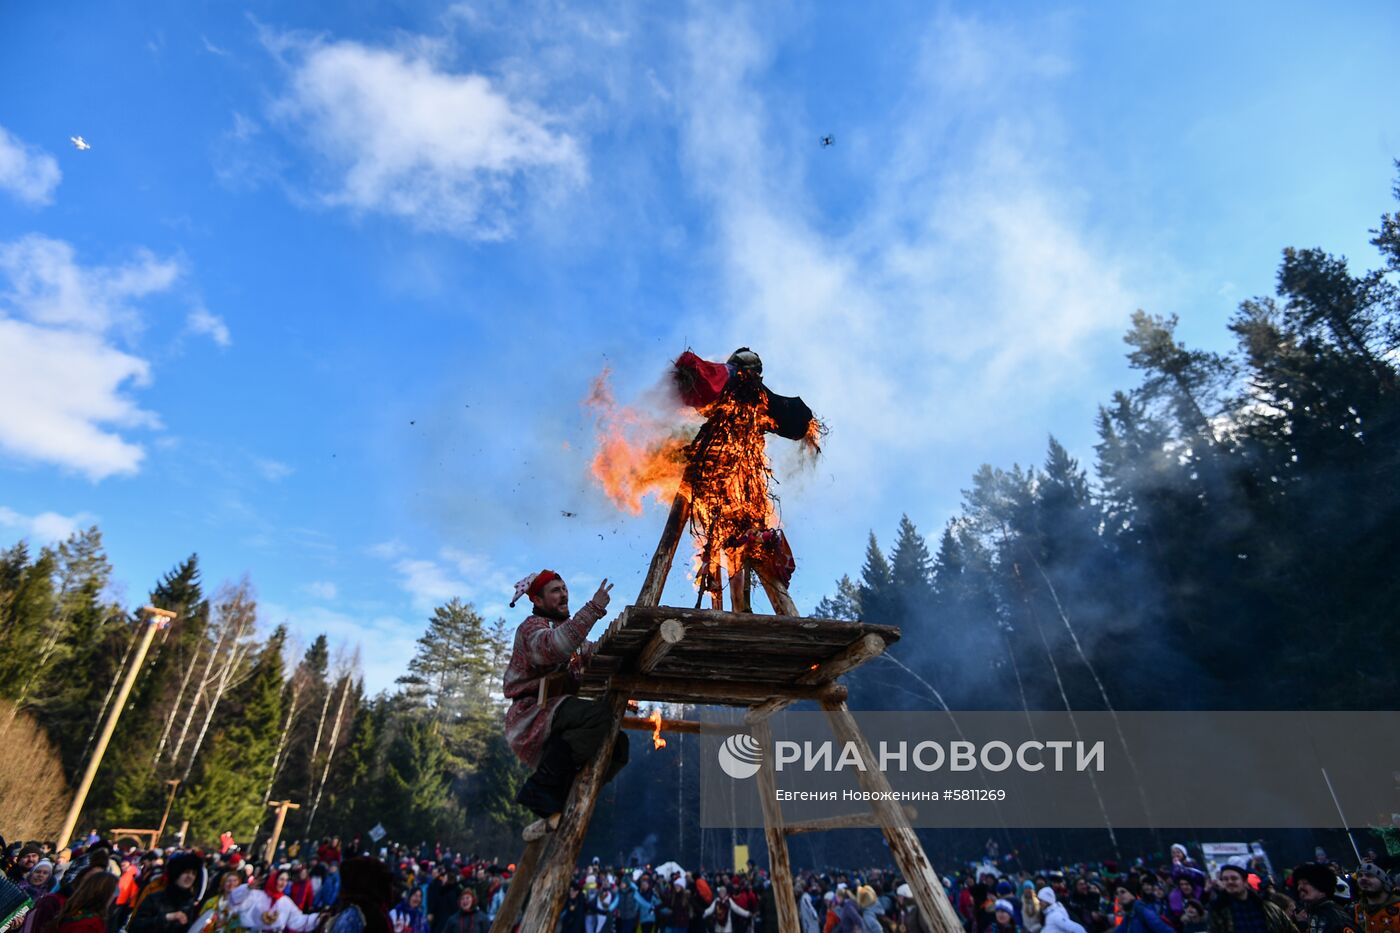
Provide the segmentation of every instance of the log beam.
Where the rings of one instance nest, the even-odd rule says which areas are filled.
[[[735,731],[732,725],[685,720],[661,719],[661,731],[694,734],[711,734],[730,735]],[[642,717],[630,716],[622,719],[621,728],[627,730],[652,732],[656,729],[653,720]]]
[[[794,892],[791,867],[782,812],[776,796],[776,778],[770,755],[765,752],[761,757],[757,785],[764,822],[764,833],[768,852],[770,876],[775,893],[778,933],[801,933],[800,924]],[[753,737],[764,750],[772,747],[772,733],[766,721],[753,727]]]
[[[862,789],[875,795],[871,807],[886,839],[892,856],[911,889],[920,912],[933,933],[961,933],[963,927],[903,810],[891,800],[879,798],[890,793],[892,789],[869,745],[843,701],[822,703],[833,732],[839,742],[854,745],[865,767],[856,771]]]
[[[677,619],[665,619],[638,656],[637,667],[640,673],[650,673],[664,659],[671,649],[684,640],[686,633],[686,626]]]
[[[876,634],[870,632],[798,679],[798,684],[820,684],[829,682],[882,654],[886,646],[885,640]],[[792,704],[793,699],[776,697],[752,708],[746,715],[745,722],[751,726],[762,721]]]

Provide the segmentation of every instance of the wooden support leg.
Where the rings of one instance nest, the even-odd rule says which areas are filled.
[[[757,784],[764,820],[764,829],[769,858],[769,869],[777,910],[777,933],[800,933],[800,925],[782,811],[776,797],[776,779],[769,751],[773,745],[770,724],[766,720],[755,725],[751,732],[763,750]]]
[[[642,590],[634,605],[643,606],[659,606],[666,579],[691,511],[690,501],[687,490],[683,488],[675,498],[660,540],[649,567]]]
[[[897,865],[911,889],[920,912],[934,933],[962,933],[963,927],[901,806],[890,800],[874,800],[871,805]],[[844,701],[823,701],[822,705],[838,742],[853,744],[865,765],[865,770],[857,770],[857,775],[863,790],[875,794],[891,792],[891,788],[870,747],[850,713]]]
[[[772,606],[775,615],[792,616],[800,615],[789,593],[785,584],[769,575],[757,566],[754,571],[758,577]]]
[[[490,928],[490,933],[511,933],[519,916],[527,894],[531,887],[540,858],[549,837],[540,833],[528,842],[519,862],[516,873],[512,877],[496,917]]]
[[[608,736],[592,761],[586,764],[576,778],[558,829],[552,835],[552,842],[540,866],[537,879],[531,887],[532,896],[521,925],[522,931],[553,931],[562,910],[572,876],[612,755],[613,746],[626,706],[626,694],[615,692],[598,701],[609,703],[612,726]]]
[[[735,551],[728,554],[731,571],[730,575],[731,611],[735,613],[751,613],[750,593],[752,582],[752,572],[749,566],[743,562],[740,552]]]

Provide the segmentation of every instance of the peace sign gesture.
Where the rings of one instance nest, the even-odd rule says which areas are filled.
[[[614,585],[604,578],[592,598],[592,600],[600,609],[606,609],[610,601],[610,592]]]

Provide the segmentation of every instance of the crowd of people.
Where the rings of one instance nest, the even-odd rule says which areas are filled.
[[[248,856],[226,836],[213,852],[114,845],[95,834],[61,851],[39,842],[0,844],[0,933],[487,933],[502,908],[516,868],[439,847],[386,845],[368,852],[357,837],[346,848],[335,838],[278,845],[270,864]],[[966,933],[1374,933],[1400,933],[1400,882],[1372,851],[1350,872],[1337,863],[1308,862],[1276,878],[1264,861],[1233,860],[1209,874],[1184,846],[1172,846],[1170,863],[1154,866],[1141,859],[1121,872],[1114,862],[1035,872],[987,861],[940,879]],[[778,897],[794,897],[802,933],[927,933],[936,927],[919,913],[911,887],[893,868],[798,871],[792,892],[779,891],[766,872],[750,862],[745,871],[686,871],[674,862],[616,867],[595,859],[575,871],[555,933],[774,933],[778,928]]]

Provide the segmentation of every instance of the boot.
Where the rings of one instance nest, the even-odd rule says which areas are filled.
[[[538,766],[517,794],[516,801],[541,817],[545,817],[562,812],[577,769],[574,768],[568,744],[556,736],[551,736],[545,743]]]

